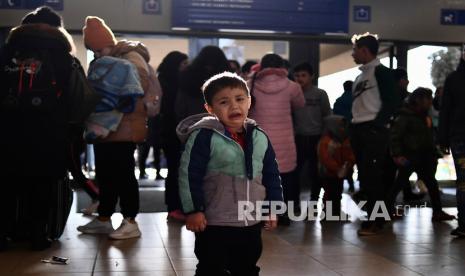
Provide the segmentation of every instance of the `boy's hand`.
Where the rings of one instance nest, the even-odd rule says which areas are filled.
[[[275,229],[277,226],[277,217],[275,216],[270,215],[264,225],[265,230],[270,230],[268,231]]]
[[[204,213],[200,212],[199,212],[187,215],[186,224],[186,228],[191,231],[194,232],[200,232],[204,231],[207,225],[207,221],[205,217]]]

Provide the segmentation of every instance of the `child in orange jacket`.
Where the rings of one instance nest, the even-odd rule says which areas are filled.
[[[343,116],[335,115],[331,115],[324,118],[325,129],[318,145],[319,168],[320,176],[324,190],[324,196],[323,200],[326,209],[326,202],[331,202],[332,204],[331,214],[334,216],[340,216],[343,185],[343,181],[346,176],[355,163],[355,157],[351,147],[348,135],[347,122]],[[326,211],[330,212],[329,207]],[[331,215],[327,213],[326,216]]]

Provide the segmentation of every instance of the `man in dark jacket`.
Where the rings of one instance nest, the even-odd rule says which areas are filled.
[[[459,226],[451,232],[452,235],[461,236],[465,236],[465,47],[457,70],[449,75],[445,82],[439,118],[439,133],[438,137],[439,143],[446,152],[450,146],[454,159],[457,178],[456,183],[457,189],[456,193],[458,213]]]

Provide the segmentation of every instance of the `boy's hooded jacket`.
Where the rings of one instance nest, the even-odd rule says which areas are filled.
[[[392,156],[403,156],[407,157],[421,153],[436,153],[436,149],[433,138],[433,135],[430,118],[427,116],[418,114],[408,108],[402,108],[392,126],[390,132],[390,148]]]
[[[341,131],[345,126],[343,122],[344,117],[339,115],[329,115],[324,120],[325,129],[318,146],[318,154],[320,173],[322,177],[330,177],[332,178],[337,177],[338,172],[343,166],[346,161],[349,168],[355,163],[355,157],[352,150],[349,139],[347,135],[347,131]]]
[[[182,156],[179,174],[179,189],[182,206],[184,213],[204,212],[209,225],[228,226],[234,226],[238,227],[256,224],[260,221],[239,220],[238,207],[238,201],[248,201],[255,205],[257,201],[269,200],[282,202],[283,198],[278,169],[273,149],[267,136],[256,124],[253,120],[247,119],[245,123],[245,137],[246,145],[244,150],[231,138],[230,134],[216,117],[206,114],[198,114],[182,120],[176,129],[181,142],[185,143],[185,149]],[[255,211],[250,213],[255,219]]]

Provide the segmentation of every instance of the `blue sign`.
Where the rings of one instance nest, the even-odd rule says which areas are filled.
[[[371,22],[371,7],[369,6],[354,6],[353,9],[353,21],[356,22]]]
[[[143,14],[161,14],[161,1],[159,0],[143,0]]]
[[[465,10],[441,9],[441,24],[444,25],[465,25]]]
[[[228,1],[222,0],[172,0],[172,28],[199,30],[230,31],[242,30],[252,32],[275,32],[316,34],[333,33],[348,33],[349,13],[349,0],[246,0],[232,0]]]
[[[54,9],[55,10],[63,10],[64,8],[64,0],[0,0],[0,9],[34,9],[41,6],[48,6]]]

